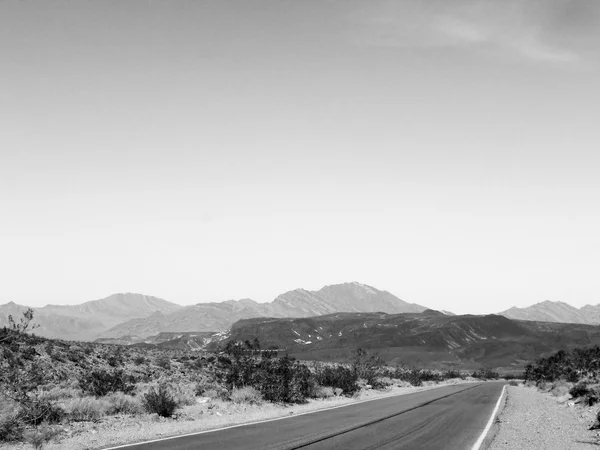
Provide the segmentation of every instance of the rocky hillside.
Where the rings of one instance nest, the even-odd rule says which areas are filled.
[[[154,314],[142,319],[131,320],[115,327],[102,334],[102,338],[119,338],[123,336],[136,336],[141,340],[160,332],[219,331],[226,330],[237,320],[258,317],[308,317],[339,312],[371,312],[378,311],[390,313],[417,312],[425,310],[422,306],[405,302],[391,294],[360,283],[353,282],[325,287],[317,291],[310,291],[299,289],[287,292],[277,297],[272,303],[258,303],[249,299],[216,303],[202,303],[182,308],[170,314]]]
[[[226,345],[228,340],[251,340],[257,337],[265,348],[271,346],[286,349],[293,355],[303,359],[344,360],[357,348],[373,349],[389,362],[438,367],[478,367],[482,366],[505,370],[521,367],[541,356],[563,349],[600,343],[600,328],[588,325],[533,322],[511,320],[499,315],[475,316],[471,315],[451,316],[435,311],[428,310],[422,313],[392,314],[374,313],[339,313],[316,317],[290,319],[268,318],[241,320],[233,325],[228,335],[220,342],[209,343],[209,348]]]
[[[518,320],[537,321],[565,323],[600,324],[600,305],[587,305],[579,309],[563,302],[544,301],[525,308],[518,308],[514,307],[499,313],[499,314],[509,318]]]

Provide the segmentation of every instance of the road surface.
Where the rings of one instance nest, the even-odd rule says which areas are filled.
[[[496,382],[453,385],[406,395],[385,398],[344,407],[268,422],[254,424],[124,447],[129,450],[189,450],[206,449],[229,450],[237,449],[250,450],[284,449],[327,450],[335,449],[348,450],[387,449],[470,450],[484,430],[498,401],[504,383]]]

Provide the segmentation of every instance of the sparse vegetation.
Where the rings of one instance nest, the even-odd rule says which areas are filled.
[[[394,386],[419,386],[426,382],[436,382],[450,378],[462,378],[462,374],[456,371],[441,372],[400,366],[395,368],[387,367],[380,358],[363,350],[357,350],[348,364],[302,362],[287,356],[278,356],[275,351],[261,350],[259,341],[230,342],[224,350],[208,353],[80,342],[76,343],[41,338],[28,333],[33,316],[29,314],[21,321],[0,331],[0,442],[21,441],[38,448],[54,438],[60,439],[60,431],[70,424],[100,423],[114,416],[147,416],[154,414],[162,418],[185,417],[186,408],[195,408],[204,403],[208,415],[216,413],[223,404],[236,408],[263,408],[265,404],[300,404],[312,399],[328,401],[341,396],[353,397],[368,389],[389,389]]]
[[[143,405],[148,412],[157,414],[162,417],[172,417],[177,409],[178,405],[175,399],[165,384],[161,384],[156,388],[152,387],[149,392],[144,395]]]

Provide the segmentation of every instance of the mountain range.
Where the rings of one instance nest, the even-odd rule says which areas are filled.
[[[560,302],[544,301],[525,308],[518,308],[514,307],[499,313],[499,314],[509,318],[519,320],[549,322],[590,324],[595,325],[600,324],[600,305],[586,305],[578,309],[566,303]]]
[[[427,308],[417,304],[405,302],[392,294],[361,283],[353,282],[322,287],[316,291],[297,289],[280,294],[272,302],[260,303],[247,299],[182,306],[156,297],[133,293],[115,294],[99,300],[90,301],[77,305],[49,305],[39,308],[34,308],[37,327],[34,332],[45,337],[73,340],[97,340],[104,342],[133,344],[141,342],[156,343],[154,338],[161,333],[184,333],[186,337],[181,341],[195,348],[201,333],[226,331],[239,320],[259,318],[302,318],[322,316],[337,313],[368,313],[372,312],[392,314],[425,312]],[[525,308],[511,308],[497,314],[513,320],[598,325],[600,321],[600,305],[587,305],[579,309],[562,302],[545,301]],[[0,306],[0,326],[6,325],[8,314],[18,319],[26,307],[11,302]],[[441,311],[442,316],[454,315],[446,311]]]
[[[323,287],[317,291],[298,289],[281,294],[270,303],[259,303],[250,299],[232,300],[216,303],[202,303],[184,307],[159,298],[138,294],[116,294],[106,298],[77,305],[50,305],[40,308],[33,308],[35,312],[36,333],[42,336],[69,340],[120,339],[130,342],[138,342],[162,332],[211,332],[227,330],[237,320],[256,317],[308,317],[340,312],[364,312],[379,311],[388,313],[419,312],[427,309],[422,306],[404,301],[391,294],[357,282],[353,282]],[[0,326],[5,325],[8,314],[18,317],[27,307],[10,303],[0,306]]]

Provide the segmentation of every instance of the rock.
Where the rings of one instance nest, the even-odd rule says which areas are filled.
[[[567,404],[568,407],[573,407],[575,406],[575,402],[571,401],[568,401]]]
[[[196,403],[201,404],[207,403],[211,399],[208,397],[199,397],[196,401]]]

